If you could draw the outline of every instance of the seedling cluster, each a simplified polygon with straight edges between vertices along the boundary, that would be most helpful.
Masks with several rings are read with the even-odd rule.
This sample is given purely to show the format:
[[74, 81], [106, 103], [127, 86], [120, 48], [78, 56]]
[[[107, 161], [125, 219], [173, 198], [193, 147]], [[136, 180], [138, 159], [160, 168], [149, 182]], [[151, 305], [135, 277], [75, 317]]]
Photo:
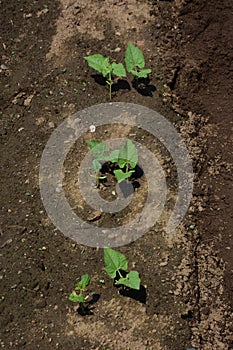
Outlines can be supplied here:
[[[91, 151], [93, 159], [92, 162], [92, 167], [95, 173], [96, 185], [97, 189], [100, 185], [100, 180], [107, 178], [102, 171], [104, 164], [108, 164], [113, 170], [114, 177], [118, 183], [130, 178], [135, 171], [138, 161], [138, 153], [134, 143], [127, 138], [125, 144], [119, 149], [110, 150], [108, 146], [105, 142], [97, 140], [89, 140], [87, 143]], [[146, 69], [144, 56], [142, 51], [129, 41], [124, 58], [125, 66], [121, 63], [111, 62], [109, 57], [105, 57], [98, 53], [84, 57], [90, 67], [94, 69], [98, 72], [105, 78], [106, 82], [109, 86], [109, 97], [112, 98], [112, 85], [117, 79], [127, 77], [127, 73], [133, 74], [133, 81], [143, 78], [147, 78], [152, 69]], [[109, 277], [114, 280], [114, 285], [135, 290], [140, 290], [140, 279], [138, 271], [134, 270], [128, 271], [128, 261], [124, 254], [105, 246], [104, 251], [104, 263], [106, 272]], [[69, 300], [75, 303], [79, 303], [81, 314], [85, 314], [86, 307], [88, 308], [90, 293], [88, 293], [88, 289], [91, 279], [89, 274], [82, 275], [71, 294], [69, 296]], [[98, 280], [102, 285], [106, 282], [102, 279]]]
[[106, 178], [106, 176], [102, 176], [101, 173], [102, 165], [107, 162], [114, 165], [119, 168], [114, 169], [114, 174], [117, 181], [119, 183], [126, 179], [128, 179], [135, 171], [136, 166], [138, 162], [138, 153], [136, 148], [132, 141], [127, 138], [124, 146], [109, 153], [109, 148], [106, 143], [102, 141], [94, 140], [86, 141], [89, 146], [93, 157], [92, 166], [95, 172], [96, 183], [97, 189], [100, 184], [100, 180]]
[[122, 63], [110, 62], [110, 57], [105, 57], [99, 53], [91, 55], [84, 57], [90, 67], [94, 69], [101, 74], [105, 78], [107, 83], [109, 86], [109, 96], [111, 101], [112, 95], [112, 86], [116, 79], [116, 78], [120, 78], [127, 77], [127, 72], [132, 74], [136, 80], [140, 78], [147, 78], [150, 73], [151, 73], [151, 69], [145, 69], [145, 59], [142, 51], [136, 46], [129, 42], [125, 54], [125, 58], [124, 58], [126, 69]]
[[[127, 287], [132, 289], [139, 290], [140, 288], [140, 279], [138, 271], [134, 270], [127, 272], [128, 268], [128, 261], [124, 254], [121, 253], [108, 247], [104, 247], [104, 260], [105, 268], [106, 272], [110, 278], [114, 279], [114, 285]], [[80, 309], [84, 315], [85, 306], [85, 302], [87, 302], [89, 298], [89, 295], [84, 296], [91, 279], [89, 274], [82, 275], [80, 280], [75, 286], [75, 288], [69, 296], [69, 300], [76, 303], [79, 303]]]

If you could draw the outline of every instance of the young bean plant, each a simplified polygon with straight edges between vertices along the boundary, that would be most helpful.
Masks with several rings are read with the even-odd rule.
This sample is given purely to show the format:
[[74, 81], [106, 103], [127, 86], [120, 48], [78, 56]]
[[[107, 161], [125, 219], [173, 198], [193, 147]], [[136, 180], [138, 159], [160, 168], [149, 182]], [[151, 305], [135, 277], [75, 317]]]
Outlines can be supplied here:
[[151, 69], [145, 69], [145, 59], [142, 51], [136, 46], [129, 41], [125, 54], [124, 62], [125, 60], [126, 70], [122, 63], [110, 62], [110, 57], [105, 57], [101, 54], [98, 53], [84, 57], [90, 67], [94, 69], [101, 74], [105, 78], [107, 83], [109, 86], [109, 96], [111, 101], [112, 95], [112, 86], [116, 78], [120, 78], [127, 77], [126, 72], [133, 74], [135, 80], [138, 81], [139, 78], [147, 78], [150, 73], [151, 73]]
[[[137, 290], [140, 290], [140, 284], [141, 282], [138, 271], [134, 270], [128, 271], [128, 261], [124, 254], [121, 253], [108, 247], [104, 247], [104, 261], [105, 269], [107, 273], [110, 278], [114, 279], [114, 286], [122, 286]], [[88, 305], [85, 305], [86, 302], [91, 303], [88, 300], [90, 296], [87, 292], [87, 289], [90, 283], [91, 279], [90, 274], [85, 274], [81, 276], [79, 282], [75, 286], [75, 288], [69, 296], [69, 300], [75, 303], [79, 303], [79, 314], [83, 315], [87, 314], [88, 310]], [[98, 281], [103, 284], [106, 283], [101, 279]]]
[[[125, 145], [119, 150], [113, 151], [113, 154], [110, 154], [109, 159], [112, 162], [116, 162], [120, 169], [118, 169], [114, 170], [114, 174], [118, 183], [119, 183], [128, 178], [135, 172], [135, 168], [138, 162], [138, 155], [137, 150], [134, 144], [128, 139], [127, 138]], [[118, 157], [114, 159], [114, 158], [117, 154]], [[125, 167], [125, 173], [123, 170]]]
[[109, 95], [111, 101], [112, 95], [112, 86], [115, 77], [126, 77], [126, 72], [124, 67], [122, 63], [118, 63], [114, 62], [111, 63], [109, 57], [104, 57], [103, 55], [96, 53], [98, 54], [95, 54], [84, 57], [85, 60], [87, 60], [89, 66], [97, 71], [102, 74], [103, 77], [106, 78], [106, 81], [109, 86]]
[[85, 302], [87, 302], [89, 298], [89, 295], [84, 295], [89, 284], [91, 279], [90, 276], [91, 275], [85, 274], [83, 275], [82, 275], [80, 280], [75, 286], [75, 288], [69, 296], [69, 300], [76, 303], [79, 303], [80, 309], [80, 311], [83, 315], [85, 312]]
[[102, 166], [101, 162], [109, 162], [116, 165], [120, 168], [114, 170], [114, 174], [117, 181], [119, 183], [128, 178], [135, 172], [135, 168], [138, 162], [138, 155], [137, 150], [135, 146], [131, 140], [127, 139], [123, 147], [117, 150], [113, 150], [110, 154], [106, 154], [109, 150], [108, 146], [104, 142], [100, 141], [94, 140], [87, 141], [91, 151], [93, 157], [92, 166], [95, 172], [96, 182], [96, 187], [98, 188], [100, 184], [100, 180], [107, 177], [100, 174]]
[[145, 69], [145, 59], [142, 51], [137, 47], [130, 42], [129, 42], [126, 50], [125, 57], [125, 61], [127, 72], [133, 74], [136, 79], [141, 78], [147, 78], [150, 73], [151, 73], [151, 69]]
[[121, 253], [108, 247], [104, 247], [104, 257], [105, 269], [110, 278], [114, 279], [115, 286], [116, 285], [121, 285], [134, 289], [139, 290], [140, 288], [140, 279], [138, 271], [133, 270], [129, 272], [127, 272], [128, 268], [128, 261], [125, 256]]

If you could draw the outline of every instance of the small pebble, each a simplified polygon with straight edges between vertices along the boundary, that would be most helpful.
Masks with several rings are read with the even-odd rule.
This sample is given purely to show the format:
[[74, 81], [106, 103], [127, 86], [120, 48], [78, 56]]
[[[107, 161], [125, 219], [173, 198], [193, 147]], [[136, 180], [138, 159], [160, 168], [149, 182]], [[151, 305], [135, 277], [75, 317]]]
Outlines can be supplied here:
[[91, 133], [94, 133], [96, 130], [96, 126], [94, 125], [90, 125], [89, 129]]
[[49, 128], [54, 128], [55, 126], [56, 125], [52, 122], [49, 122], [48, 124]]

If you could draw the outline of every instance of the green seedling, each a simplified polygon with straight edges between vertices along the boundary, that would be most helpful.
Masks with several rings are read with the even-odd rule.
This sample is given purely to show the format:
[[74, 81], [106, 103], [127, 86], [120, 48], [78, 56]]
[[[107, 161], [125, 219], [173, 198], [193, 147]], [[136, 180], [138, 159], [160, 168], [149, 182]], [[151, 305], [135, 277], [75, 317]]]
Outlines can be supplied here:
[[142, 51], [137, 47], [130, 42], [129, 42], [126, 50], [125, 57], [125, 62], [127, 71], [135, 76], [136, 79], [141, 78], [147, 78], [147, 76], [151, 73], [151, 69], [145, 69], [145, 59]]
[[107, 160], [112, 162], [116, 162], [121, 169], [125, 167], [126, 167], [128, 171], [129, 167], [134, 168], [136, 167], [138, 160], [138, 155], [137, 150], [135, 146], [131, 140], [127, 139], [123, 147], [119, 150], [115, 150], [112, 152], [110, 154], [107, 158]]
[[126, 77], [126, 72], [124, 67], [122, 63], [118, 63], [114, 62], [111, 63], [109, 57], [104, 57], [103, 55], [99, 54], [95, 54], [84, 57], [85, 60], [87, 60], [89, 66], [97, 71], [102, 74], [102, 75], [106, 80], [106, 81], [109, 86], [109, 96], [111, 101], [112, 95], [112, 85], [114, 81], [114, 76], [121, 78], [122, 77]]
[[151, 73], [151, 69], [145, 69], [145, 59], [142, 51], [136, 46], [129, 42], [125, 53], [125, 61], [126, 69], [122, 63], [110, 62], [110, 57], [105, 57], [99, 53], [87, 56], [84, 57], [90, 67], [94, 69], [98, 72], [102, 74], [106, 81], [109, 86], [109, 95], [111, 101], [112, 95], [112, 86], [116, 77], [119, 78], [126, 77], [126, 70], [133, 75], [136, 82], [140, 78], [147, 78], [150, 73]]
[[117, 251], [107, 247], [105, 247], [104, 250], [104, 259], [105, 267], [106, 271], [110, 278], [113, 278], [115, 281], [115, 285], [123, 285], [130, 288], [138, 290], [140, 289], [140, 279], [138, 271], [131, 271], [125, 274], [125, 278], [122, 274], [122, 271], [127, 271], [128, 267], [128, 262], [125, 256], [121, 253]]
[[134, 172], [134, 170], [132, 170], [124, 172], [124, 171], [120, 169], [116, 169], [115, 171], [114, 169], [114, 174], [118, 183], [119, 183], [129, 178]]
[[85, 307], [84, 305], [87, 300], [88, 300], [89, 296], [89, 295], [84, 296], [84, 294], [89, 284], [91, 279], [89, 275], [88, 274], [84, 274], [83, 276], [82, 274], [80, 281], [75, 285], [75, 289], [69, 296], [69, 300], [76, 303], [79, 303], [80, 309], [83, 315], [85, 312]]
[[[134, 144], [128, 139], [127, 139], [125, 144], [120, 150], [116, 150], [111, 153], [108, 158], [109, 161], [117, 163], [120, 169], [118, 169], [114, 170], [114, 174], [118, 183], [119, 183], [128, 178], [135, 172], [135, 168], [138, 162], [138, 155], [137, 150]], [[126, 168], [125, 172], [121, 169]]]
[[[101, 161], [115, 163], [121, 168], [114, 170], [114, 174], [118, 183], [119, 183], [128, 178], [135, 172], [135, 168], [138, 162], [138, 155], [137, 150], [135, 146], [131, 140], [127, 139], [123, 147], [118, 150], [113, 150], [109, 155], [105, 155], [109, 150], [108, 146], [104, 142], [95, 140], [87, 141], [92, 153], [94, 159], [92, 163], [92, 166], [95, 171], [96, 183], [97, 189], [100, 183], [100, 179], [106, 178], [106, 176], [101, 176], [100, 171], [102, 167]], [[127, 170], [123, 171], [124, 167]]]
[[[118, 182], [120, 182], [129, 177], [135, 172], [135, 168], [138, 162], [138, 155], [137, 150], [134, 144], [128, 139], [127, 138], [125, 145], [120, 149], [117, 163], [120, 168], [120, 169], [115, 170], [114, 173]], [[126, 172], [123, 172], [122, 168], [126, 168]], [[131, 168], [133, 170], [128, 170]]]
[[92, 166], [95, 172], [96, 186], [98, 189], [100, 185], [100, 180], [106, 178], [106, 176], [102, 176], [100, 172], [102, 165], [99, 161], [103, 161], [106, 157], [105, 153], [110, 149], [108, 147], [105, 143], [101, 141], [95, 140], [88, 140], [87, 143], [88, 144], [91, 151], [93, 157]]

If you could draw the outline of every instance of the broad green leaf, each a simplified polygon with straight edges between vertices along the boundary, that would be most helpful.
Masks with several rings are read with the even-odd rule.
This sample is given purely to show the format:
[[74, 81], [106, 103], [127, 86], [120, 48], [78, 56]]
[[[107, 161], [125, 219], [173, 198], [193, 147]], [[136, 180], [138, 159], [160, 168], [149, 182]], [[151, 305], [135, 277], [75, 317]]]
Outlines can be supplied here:
[[130, 271], [126, 276], [125, 278], [121, 278], [117, 281], [114, 283], [117, 285], [124, 285], [133, 289], [139, 290], [140, 288], [140, 280], [139, 273], [136, 271]]
[[91, 150], [92, 156], [93, 154], [94, 159], [99, 160], [104, 160], [105, 158], [105, 152], [109, 151], [109, 148], [104, 142], [95, 140], [90, 140], [92, 141], [87, 141], [88, 144]]
[[83, 296], [79, 295], [77, 295], [77, 294], [74, 290], [69, 296], [69, 300], [73, 302], [78, 302], [80, 303], [85, 302], [85, 298]]
[[125, 55], [125, 62], [127, 71], [130, 72], [136, 68], [137, 67], [143, 69], [145, 65], [145, 62], [143, 52], [137, 47], [130, 42], [129, 41], [128, 46]]
[[86, 141], [90, 149], [91, 149], [98, 145], [102, 143], [102, 141], [96, 140], [88, 140]]
[[105, 60], [102, 66], [102, 70], [101, 72], [104, 78], [105, 77], [110, 77], [108, 76], [112, 74], [112, 66], [109, 61], [109, 60], [108, 56], [106, 59], [105, 57]]
[[134, 170], [131, 170], [125, 173], [120, 169], [116, 169], [118, 170], [114, 170], [114, 174], [118, 183], [119, 183], [128, 178], [134, 173]]
[[100, 171], [102, 167], [101, 163], [97, 160], [95, 158], [92, 162], [92, 166], [96, 173]]
[[113, 163], [118, 162], [119, 154], [119, 150], [115, 150], [113, 151], [112, 151], [106, 159], [106, 160], [111, 162]]
[[126, 258], [123, 254], [112, 249], [107, 247], [105, 247], [104, 250], [104, 256], [105, 268], [107, 273], [111, 278], [115, 278], [116, 276], [116, 272], [121, 269], [122, 270], [126, 271], [128, 267], [128, 262]]
[[129, 164], [133, 169], [137, 165], [138, 159], [138, 155], [137, 150], [135, 146], [132, 142], [131, 140], [127, 139], [125, 145], [120, 149], [119, 154], [118, 164], [120, 168], [122, 168], [126, 165]]
[[90, 279], [90, 275], [86, 274], [85, 274], [81, 276], [81, 280], [76, 284], [75, 289], [78, 290], [82, 290], [84, 289], [89, 285], [91, 277]]
[[109, 74], [111, 74], [112, 68], [108, 57], [104, 57], [103, 55], [99, 54], [92, 54], [94, 55], [86, 56], [85, 55], [84, 59], [87, 60], [89, 66], [99, 72], [105, 77]]
[[112, 73], [117, 76], [120, 77], [126, 77], [126, 72], [124, 67], [122, 63], [117, 63], [113, 62], [112, 65]]
[[133, 70], [131, 70], [131, 73], [139, 78], [146, 78], [148, 75], [149, 74], [151, 73], [151, 69], [143, 69], [139, 71]]

